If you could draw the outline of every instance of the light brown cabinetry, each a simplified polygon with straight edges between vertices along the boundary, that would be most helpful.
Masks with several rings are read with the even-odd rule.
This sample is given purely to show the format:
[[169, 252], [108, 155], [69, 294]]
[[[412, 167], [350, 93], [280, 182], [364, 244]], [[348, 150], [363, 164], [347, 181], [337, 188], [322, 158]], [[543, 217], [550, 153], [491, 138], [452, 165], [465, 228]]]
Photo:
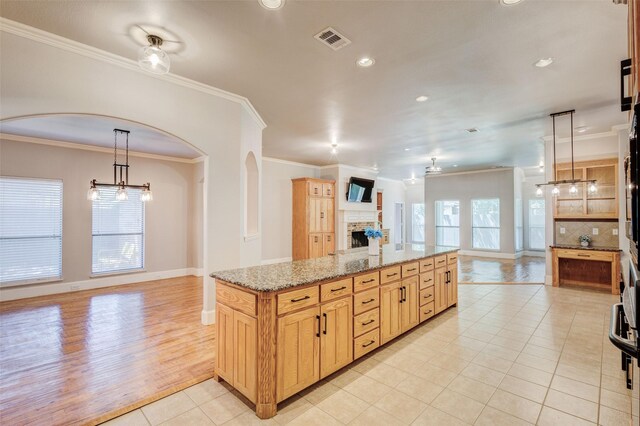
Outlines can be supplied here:
[[348, 364], [353, 360], [352, 301], [351, 297], [347, 297], [321, 305], [321, 325], [322, 331], [320, 337], [320, 352], [321, 378], [325, 377]]
[[437, 314], [454, 305], [457, 304], [458, 294], [458, 278], [457, 255], [449, 255], [442, 264], [446, 266], [436, 268], [434, 274], [435, 279], [434, 290], [434, 312]]
[[418, 276], [409, 276], [411, 278], [403, 279], [401, 283], [401, 289], [403, 294], [401, 306], [401, 324], [402, 332], [404, 332], [419, 324], [419, 293]]
[[446, 267], [435, 268], [434, 300], [434, 309], [436, 314], [442, 312], [448, 307], [447, 302], [447, 294], [446, 279], [447, 272]]
[[335, 252], [335, 181], [309, 178], [292, 179], [293, 190], [292, 233], [292, 255], [294, 260], [313, 258], [326, 256]]
[[569, 193], [570, 185], [559, 185], [560, 194], [555, 198], [554, 215], [555, 219], [618, 219], [618, 191], [617, 158], [575, 163], [573, 176], [571, 169], [571, 163], [562, 163], [556, 165], [556, 180], [578, 179], [583, 180], [597, 180], [597, 193], [589, 193], [587, 183], [580, 183], [576, 185], [578, 190], [577, 194], [573, 195]]
[[606, 251], [558, 248], [553, 247], [552, 252], [552, 283], [554, 287], [561, 286], [571, 286], [591, 288], [611, 292], [611, 294], [619, 294], [620, 290], [619, 284], [620, 280], [620, 251]]

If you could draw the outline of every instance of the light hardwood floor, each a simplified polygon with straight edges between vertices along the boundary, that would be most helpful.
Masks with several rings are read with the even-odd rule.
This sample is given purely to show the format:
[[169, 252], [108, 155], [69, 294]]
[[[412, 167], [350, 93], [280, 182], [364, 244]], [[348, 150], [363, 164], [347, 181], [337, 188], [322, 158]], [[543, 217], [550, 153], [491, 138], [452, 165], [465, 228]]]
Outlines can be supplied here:
[[515, 260], [465, 256], [459, 256], [459, 284], [466, 284], [470, 283], [477, 284], [498, 284], [531, 283], [542, 284], [545, 280], [545, 257], [540, 257], [524, 256]]
[[96, 424], [176, 392], [212, 377], [215, 351], [215, 328], [201, 325], [200, 314], [202, 303], [202, 278], [182, 277], [136, 284], [0, 303], [0, 423], [4, 425], [53, 425]]

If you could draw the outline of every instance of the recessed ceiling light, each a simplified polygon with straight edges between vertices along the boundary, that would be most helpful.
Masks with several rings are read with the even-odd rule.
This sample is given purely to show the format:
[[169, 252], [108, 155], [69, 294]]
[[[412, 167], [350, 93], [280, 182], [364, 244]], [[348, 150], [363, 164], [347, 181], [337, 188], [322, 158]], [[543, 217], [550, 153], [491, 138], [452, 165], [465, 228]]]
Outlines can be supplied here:
[[404, 148], [404, 151], [410, 151], [411, 148]]
[[579, 126], [581, 127], [576, 127], [575, 130], [579, 133], [583, 133], [587, 131], [588, 129], [588, 127], [586, 126]]
[[258, 0], [260, 5], [265, 8], [269, 10], [276, 10], [280, 9], [284, 6], [285, 0]]
[[368, 67], [372, 66], [375, 62], [374, 58], [364, 57], [359, 59], [356, 62], [357, 65], [361, 67]]
[[456, 168], [459, 166], [456, 164], [454, 164], [453, 167]]
[[507, 6], [514, 5], [521, 2], [523, 0], [500, 0], [500, 3]]
[[422, 95], [420, 97], [419, 95], [416, 99], [417, 102], [424, 102], [428, 100], [429, 99], [428, 96]]
[[553, 58], [549, 57], [547, 58], [543, 58], [538, 60], [534, 65], [539, 68], [543, 68], [548, 66], [552, 64], [553, 62]]

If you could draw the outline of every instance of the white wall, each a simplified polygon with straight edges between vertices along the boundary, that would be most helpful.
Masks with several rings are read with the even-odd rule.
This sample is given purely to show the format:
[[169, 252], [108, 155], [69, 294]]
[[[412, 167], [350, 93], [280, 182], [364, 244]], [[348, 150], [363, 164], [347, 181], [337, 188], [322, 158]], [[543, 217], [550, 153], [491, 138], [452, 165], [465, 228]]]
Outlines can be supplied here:
[[[383, 202], [382, 209], [383, 222], [382, 227], [389, 230], [389, 240], [392, 244], [395, 241], [396, 233], [395, 225], [396, 221], [396, 203], [400, 203], [405, 204], [405, 184], [401, 181], [382, 178], [376, 178], [376, 191], [382, 191]], [[373, 203], [375, 206], [375, 197]], [[406, 228], [406, 221], [405, 223], [405, 230]]]
[[291, 179], [302, 177], [319, 177], [320, 172], [318, 167], [298, 163], [294, 163], [263, 157], [262, 165], [263, 177], [262, 181], [263, 205], [262, 228], [262, 258], [263, 262], [283, 261], [290, 260], [292, 256], [292, 186]]
[[[514, 169], [497, 169], [479, 172], [450, 174], [426, 177], [424, 185], [425, 203], [425, 222], [426, 244], [435, 245], [435, 200], [460, 200], [460, 251], [476, 254], [484, 254], [501, 257], [515, 257], [514, 222]], [[500, 250], [481, 252], [472, 248], [472, 228], [471, 199], [500, 198]]]
[[[205, 180], [204, 206], [206, 213], [203, 224], [205, 273], [260, 262], [261, 244], [259, 240], [243, 242], [243, 217], [242, 172], [245, 149], [255, 149], [256, 159], [261, 165], [261, 132], [264, 125], [244, 98], [175, 76], [155, 76], [141, 71], [134, 61], [118, 57], [29, 27], [3, 20], [1, 29], [0, 86], [2, 101], [0, 116], [2, 120], [29, 115], [60, 113], [84, 113], [123, 118], [163, 130], [195, 146], [207, 155], [204, 168]], [[214, 280], [205, 276], [202, 322], [213, 323], [215, 316], [215, 301]]]
[[[61, 179], [63, 183], [63, 281], [59, 282], [7, 287], [2, 290], [2, 300], [71, 291], [72, 284], [77, 290], [99, 287], [105, 284], [116, 284], [118, 279], [91, 279], [92, 247], [92, 217], [91, 202], [86, 199], [89, 182], [94, 178], [101, 182], [111, 182], [113, 154], [0, 139], [0, 169], [3, 176]], [[203, 167], [199, 165], [137, 157], [130, 157], [132, 183], [151, 182], [155, 200], [145, 205], [144, 268], [147, 276], [157, 276], [156, 273], [171, 275], [185, 275], [202, 264], [202, 233], [198, 232], [202, 222], [202, 183], [193, 184]]]

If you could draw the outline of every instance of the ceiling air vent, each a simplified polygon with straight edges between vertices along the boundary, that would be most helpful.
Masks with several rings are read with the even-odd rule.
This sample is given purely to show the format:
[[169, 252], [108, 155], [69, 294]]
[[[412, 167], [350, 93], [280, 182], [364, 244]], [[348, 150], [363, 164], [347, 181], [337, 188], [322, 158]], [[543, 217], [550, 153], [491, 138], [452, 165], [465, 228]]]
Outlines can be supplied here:
[[465, 130], [469, 133], [475, 133], [480, 131], [476, 128], [469, 128]]
[[352, 42], [332, 27], [328, 27], [313, 37], [329, 47], [333, 50], [336, 51], [350, 44]]

